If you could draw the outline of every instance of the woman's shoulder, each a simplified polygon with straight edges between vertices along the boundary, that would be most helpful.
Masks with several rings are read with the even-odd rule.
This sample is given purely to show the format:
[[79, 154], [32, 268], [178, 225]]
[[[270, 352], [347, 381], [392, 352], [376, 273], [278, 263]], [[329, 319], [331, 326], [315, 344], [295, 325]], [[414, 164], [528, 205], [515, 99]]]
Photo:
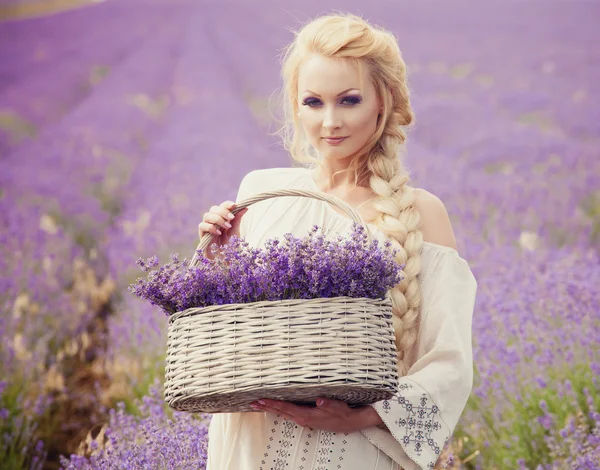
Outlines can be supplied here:
[[275, 167], [273, 168], [268, 168], [251, 170], [244, 176], [243, 181], [248, 184], [258, 188], [262, 191], [266, 191], [271, 189], [284, 187], [299, 176], [306, 172], [305, 168], [293, 167]]
[[421, 216], [421, 231], [423, 236], [422, 267], [420, 275], [422, 286], [426, 289], [443, 284], [445, 290], [459, 283], [467, 289], [476, 289], [477, 283], [468, 263], [459, 253], [456, 247], [456, 241], [448, 214], [444, 204], [441, 199], [427, 190], [415, 188], [415, 207]]
[[448, 213], [444, 203], [439, 197], [424, 189], [420, 188], [413, 188], [415, 196], [414, 206], [420, 217], [420, 229], [423, 237], [423, 241], [431, 244], [449, 248], [457, 251], [457, 243]]
[[242, 179], [238, 191], [237, 201], [247, 198], [256, 194], [286, 188], [293, 187], [296, 180], [306, 175], [306, 170], [299, 168], [282, 168], [276, 167], [272, 168], [257, 169], [249, 171]]

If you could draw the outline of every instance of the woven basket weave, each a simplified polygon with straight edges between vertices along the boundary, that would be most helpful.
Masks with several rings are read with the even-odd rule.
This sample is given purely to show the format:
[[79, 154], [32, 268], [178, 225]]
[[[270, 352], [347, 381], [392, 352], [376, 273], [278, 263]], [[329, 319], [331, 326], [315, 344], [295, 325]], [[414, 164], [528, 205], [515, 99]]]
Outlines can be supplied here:
[[[166, 365], [165, 398], [170, 407], [180, 411], [213, 413], [251, 411], [250, 402], [263, 398], [313, 405], [316, 398], [321, 396], [345, 401], [351, 406], [364, 405], [392, 397], [398, 384], [397, 358], [392, 321], [392, 306], [389, 297], [377, 299], [344, 297], [300, 299], [231, 304], [187, 309], [169, 316]], [[280, 196], [309, 197], [325, 201], [346, 211], [354, 221], [363, 225], [370, 242], [372, 235], [359, 213], [341, 199], [312, 191], [287, 189], [261, 193], [239, 202], [231, 212], [235, 213], [257, 202]], [[197, 251], [201, 252], [209, 245], [213, 237], [209, 232], [201, 238]], [[196, 252], [190, 264], [197, 265], [199, 258]]]

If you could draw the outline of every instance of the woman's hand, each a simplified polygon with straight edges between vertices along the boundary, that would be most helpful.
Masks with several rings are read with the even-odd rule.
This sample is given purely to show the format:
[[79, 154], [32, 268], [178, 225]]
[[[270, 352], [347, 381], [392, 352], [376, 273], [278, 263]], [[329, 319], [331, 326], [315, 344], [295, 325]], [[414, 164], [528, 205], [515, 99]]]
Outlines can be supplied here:
[[[239, 236], [240, 223], [243, 215], [247, 212], [248, 208], [244, 208], [234, 215], [231, 211], [235, 206], [234, 201], [225, 201], [218, 206], [214, 205], [203, 216], [202, 222], [198, 226], [198, 231], [200, 239], [207, 233], [211, 233], [214, 237], [211, 244], [216, 242], [219, 246], [227, 244], [233, 235]], [[210, 252], [210, 244], [205, 250], [205, 256], [211, 259], [214, 258]]]
[[343, 401], [331, 399], [321, 398], [317, 400], [317, 407], [303, 406], [284, 401], [265, 399], [263, 405], [258, 401], [250, 404], [254, 409], [271, 412], [295, 422], [300, 426], [329, 431], [350, 433], [382, 423], [381, 419], [375, 410], [369, 406], [351, 408]]

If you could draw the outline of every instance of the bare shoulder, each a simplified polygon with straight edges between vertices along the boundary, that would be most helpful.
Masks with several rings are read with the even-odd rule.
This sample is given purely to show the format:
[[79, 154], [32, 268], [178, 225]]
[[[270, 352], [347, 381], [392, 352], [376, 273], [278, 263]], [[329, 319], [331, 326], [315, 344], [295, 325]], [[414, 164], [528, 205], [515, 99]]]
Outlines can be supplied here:
[[421, 231], [423, 236], [423, 240], [432, 243], [453, 248], [457, 250], [456, 240], [448, 213], [444, 204], [439, 197], [426, 190], [418, 188], [414, 188], [415, 198], [415, 208], [419, 213], [421, 220]]

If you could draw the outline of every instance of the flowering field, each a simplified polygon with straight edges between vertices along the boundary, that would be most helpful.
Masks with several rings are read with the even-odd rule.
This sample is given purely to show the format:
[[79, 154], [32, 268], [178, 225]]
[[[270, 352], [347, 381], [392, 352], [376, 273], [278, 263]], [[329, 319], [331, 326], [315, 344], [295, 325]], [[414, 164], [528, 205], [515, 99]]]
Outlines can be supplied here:
[[[274, 92], [279, 86], [279, 50], [293, 38], [288, 29], [342, 4], [312, 0], [299, 3], [120, 0], [44, 17], [0, 23], [0, 434], [0, 461], [3, 469], [46, 468], [68, 468], [204, 468], [207, 415], [187, 416], [165, 409], [161, 393], [166, 343], [166, 318], [126, 290], [140, 274], [135, 259], [157, 255], [164, 262], [174, 253], [189, 257], [197, 243], [197, 225], [210, 206], [235, 197], [241, 178], [252, 169], [290, 166], [290, 159], [268, 133], [276, 130]], [[439, 1], [403, 3], [348, 1], [343, 7], [395, 32], [407, 63], [417, 123], [409, 137], [408, 160], [414, 184], [441, 197], [451, 216], [461, 255], [471, 266], [479, 285], [473, 328], [476, 385], [446, 454], [453, 468], [492, 469], [600, 469], [600, 125], [600, 60], [596, 30], [600, 4], [585, 1], [448, 3]]]

